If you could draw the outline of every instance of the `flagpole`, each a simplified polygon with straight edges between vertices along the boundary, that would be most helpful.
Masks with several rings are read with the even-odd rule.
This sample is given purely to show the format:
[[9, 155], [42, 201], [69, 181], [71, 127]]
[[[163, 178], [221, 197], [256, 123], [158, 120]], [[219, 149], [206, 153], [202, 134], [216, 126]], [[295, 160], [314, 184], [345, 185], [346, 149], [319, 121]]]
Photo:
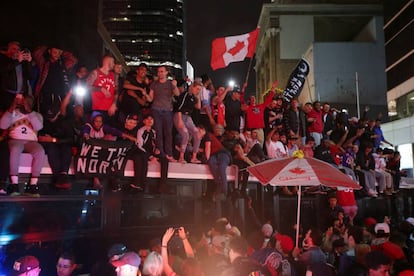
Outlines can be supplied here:
[[358, 72], [355, 72], [355, 78], [356, 92], [356, 96], [357, 100], [356, 98], [357, 111], [358, 119], [362, 118], [360, 116], [360, 102], [359, 89], [359, 85]]
[[246, 76], [245, 81], [246, 85], [247, 85], [250, 72], [252, 64], [253, 58], [254, 57], [250, 58], [250, 60]]
[[301, 193], [302, 195], [301, 187], [303, 186], [299, 185], [298, 194], [297, 212], [296, 229], [295, 245], [298, 249], [299, 239], [300, 221], [301, 205]]

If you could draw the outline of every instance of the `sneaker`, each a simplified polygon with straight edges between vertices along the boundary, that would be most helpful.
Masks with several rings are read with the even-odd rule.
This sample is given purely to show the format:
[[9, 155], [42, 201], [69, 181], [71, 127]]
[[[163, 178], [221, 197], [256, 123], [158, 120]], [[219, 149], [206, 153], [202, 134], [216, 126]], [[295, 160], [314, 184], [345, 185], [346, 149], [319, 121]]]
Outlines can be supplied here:
[[371, 190], [368, 190], [367, 193], [368, 196], [373, 197], [378, 197], [378, 195], [375, 191]]
[[101, 190], [103, 187], [98, 177], [94, 177], [92, 181], [92, 189], [99, 190]]
[[72, 184], [71, 183], [69, 180], [67, 175], [66, 174], [62, 174], [60, 175], [59, 175], [54, 185], [55, 185], [56, 188], [63, 190], [67, 190], [71, 189]]
[[9, 187], [9, 195], [12, 196], [20, 196], [21, 194], [19, 189], [19, 185], [17, 184], [11, 184]]
[[38, 185], [26, 185], [24, 191], [24, 195], [34, 197], [38, 197], [40, 196], [39, 192], [39, 188]]
[[185, 159], [179, 159], [178, 162], [182, 164], [186, 164], [187, 163]]
[[177, 162], [177, 160], [172, 157], [173, 156], [167, 155], [166, 154], [166, 159], [170, 162]]
[[117, 181], [114, 181], [116, 182], [112, 184], [112, 192], [119, 192], [123, 189], [122, 188], [121, 184]]
[[1, 188], [0, 191], [0, 195], [7, 195], [7, 191], [5, 189]]
[[196, 159], [191, 159], [191, 161], [190, 162], [194, 164], [201, 164], [202, 162], [200, 160]]
[[130, 188], [137, 192], [142, 192], [144, 191], [143, 187], [142, 187], [139, 185], [138, 185], [131, 183], [130, 186]]

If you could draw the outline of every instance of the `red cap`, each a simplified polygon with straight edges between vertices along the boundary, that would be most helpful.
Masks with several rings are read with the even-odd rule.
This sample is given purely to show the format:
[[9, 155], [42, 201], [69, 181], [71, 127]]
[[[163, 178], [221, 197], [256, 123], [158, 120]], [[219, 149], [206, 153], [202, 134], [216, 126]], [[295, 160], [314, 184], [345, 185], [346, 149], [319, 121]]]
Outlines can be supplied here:
[[39, 262], [37, 258], [29, 255], [30, 256], [25, 256], [18, 259], [14, 262], [12, 273], [11, 275], [19, 275], [27, 272], [39, 267]]
[[372, 226], [373, 225], [377, 224], [377, 222], [374, 218], [370, 217], [366, 218], [365, 217], [364, 224], [367, 228], [368, 227]]
[[293, 239], [286, 235], [283, 235], [278, 233], [275, 235], [275, 239], [280, 242], [280, 244], [284, 253], [288, 253], [292, 251], [294, 247]]

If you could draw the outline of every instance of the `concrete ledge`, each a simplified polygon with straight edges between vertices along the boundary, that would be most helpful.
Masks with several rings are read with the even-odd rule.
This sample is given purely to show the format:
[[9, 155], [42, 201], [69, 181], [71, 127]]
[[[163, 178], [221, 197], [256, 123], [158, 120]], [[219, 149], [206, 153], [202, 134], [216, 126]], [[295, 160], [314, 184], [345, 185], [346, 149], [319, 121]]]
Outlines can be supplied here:
[[[211, 173], [208, 165], [204, 164], [195, 164], [189, 163], [185, 164], [179, 163], [169, 163], [168, 178], [179, 179], [213, 179], [213, 175]], [[25, 153], [21, 155], [19, 170], [19, 173], [24, 173], [31, 174], [31, 166], [32, 158], [30, 154], [25, 154]], [[152, 178], [160, 178], [160, 163], [156, 161], [151, 161], [153, 162], [149, 162], [148, 171], [147, 177]], [[238, 175], [238, 166], [232, 165], [227, 168], [227, 175], [228, 181], [237, 181]], [[133, 162], [130, 160], [128, 160], [124, 172], [124, 176], [129, 177], [134, 177]], [[42, 169], [41, 174], [52, 174], [52, 172], [48, 161], [47, 160]], [[76, 174], [72, 163], [68, 173], [71, 175]]]

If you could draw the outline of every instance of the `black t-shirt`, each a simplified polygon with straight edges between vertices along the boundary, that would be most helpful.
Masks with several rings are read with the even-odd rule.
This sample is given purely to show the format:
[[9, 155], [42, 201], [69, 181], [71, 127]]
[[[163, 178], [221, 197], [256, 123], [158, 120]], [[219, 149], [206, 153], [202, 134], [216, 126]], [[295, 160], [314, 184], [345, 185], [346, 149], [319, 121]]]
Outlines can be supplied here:
[[[120, 105], [120, 110], [124, 112], [124, 114], [139, 113], [142, 108], [146, 107], [150, 103], [146, 103], [145, 106], [141, 106], [138, 102], [137, 99], [129, 95], [128, 94], [126, 90], [123, 94], [123, 96], [122, 101]], [[126, 79], [130, 82], [129, 83], [135, 86], [145, 89], [148, 94], [150, 90], [150, 89], [148, 85], [147, 84], [143, 82], [141, 83], [137, 81], [135, 77], [130, 77]], [[132, 92], [135, 93], [138, 97], [142, 98], [143, 96], [142, 92], [139, 90], [127, 90]]]
[[182, 113], [187, 115], [191, 115], [197, 102], [197, 100], [195, 96], [187, 92], [183, 92], [185, 93], [180, 94], [177, 99], [177, 103], [173, 106], [177, 109], [173, 111], [179, 112], [183, 112]]
[[42, 88], [42, 93], [52, 94], [60, 96], [63, 98], [66, 94], [67, 90], [68, 90], [66, 85], [68, 82], [67, 76], [65, 71], [60, 63], [61, 62], [52, 62], [54, 63], [50, 63], [47, 77]]
[[241, 102], [237, 100], [232, 100], [231, 96], [227, 96], [225, 100], [225, 112], [226, 130], [229, 130], [240, 131], [240, 117], [243, 113], [241, 109]]

